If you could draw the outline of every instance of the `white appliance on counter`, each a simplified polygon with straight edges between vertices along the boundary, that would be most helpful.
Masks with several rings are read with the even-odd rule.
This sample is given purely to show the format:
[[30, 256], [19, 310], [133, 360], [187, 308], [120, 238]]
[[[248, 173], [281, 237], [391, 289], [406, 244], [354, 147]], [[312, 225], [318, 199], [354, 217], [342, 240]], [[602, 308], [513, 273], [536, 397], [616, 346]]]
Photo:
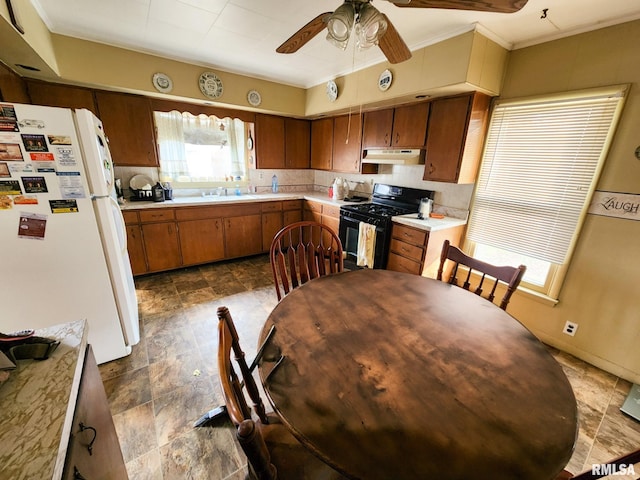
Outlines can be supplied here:
[[3, 282], [0, 292], [0, 332], [6, 333], [29, 328], [40, 328], [86, 318], [88, 325], [88, 341], [93, 347], [97, 362], [102, 363], [128, 355], [140, 339], [137, 298], [127, 251], [125, 225], [116, 199], [113, 165], [101, 121], [90, 110], [77, 110], [0, 102], [0, 260]]

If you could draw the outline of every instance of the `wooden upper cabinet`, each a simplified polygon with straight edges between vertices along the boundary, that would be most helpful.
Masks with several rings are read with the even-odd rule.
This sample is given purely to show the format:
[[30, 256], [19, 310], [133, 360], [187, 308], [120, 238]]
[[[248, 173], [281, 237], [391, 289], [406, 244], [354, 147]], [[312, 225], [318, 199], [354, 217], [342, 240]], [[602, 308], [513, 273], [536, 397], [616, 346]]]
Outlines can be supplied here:
[[400, 107], [395, 108], [394, 114], [391, 146], [396, 147], [420, 148], [424, 146], [427, 129], [427, 124], [430, 106], [428, 102], [425, 102], [417, 104]]
[[158, 160], [155, 142], [155, 131], [150, 103], [148, 98], [134, 95], [102, 91], [96, 91], [95, 96], [98, 109], [98, 115], [103, 123], [105, 132], [109, 140], [110, 151], [116, 166], [158, 166]]
[[362, 127], [361, 116], [358, 114], [338, 116], [334, 118], [333, 143], [333, 157], [332, 170], [340, 172], [355, 173], [359, 173], [361, 158], [361, 131]]
[[310, 165], [310, 122], [306, 120], [287, 118], [285, 120], [285, 167], [293, 169], [307, 169]]
[[93, 90], [87, 88], [41, 82], [37, 81], [28, 81], [27, 85], [30, 97], [33, 104], [57, 107], [76, 109], [84, 108], [98, 114], [95, 102]]
[[394, 108], [367, 112], [364, 115], [363, 148], [382, 148], [386, 147], [401, 148], [424, 148], [429, 110], [429, 102], [421, 102], [421, 103]]
[[262, 169], [285, 168], [285, 121], [284, 117], [270, 115], [258, 114], [256, 116], [255, 129], [256, 167]]
[[30, 103], [30, 98], [28, 94], [26, 82], [17, 74], [0, 62], [0, 101], [8, 102], [23, 103], [27, 104]]
[[363, 148], [378, 147], [378, 148], [387, 147], [391, 145], [394, 109], [386, 109], [382, 110], [377, 110], [364, 113], [363, 128], [363, 138], [362, 142]]
[[311, 121], [311, 169], [331, 170], [332, 166], [332, 146], [333, 148], [334, 123], [333, 118], [324, 118]]
[[490, 97], [479, 93], [474, 93], [440, 99], [432, 100], [427, 135], [424, 180], [463, 183], [471, 183], [475, 181], [482, 151], [483, 143], [487, 125]]

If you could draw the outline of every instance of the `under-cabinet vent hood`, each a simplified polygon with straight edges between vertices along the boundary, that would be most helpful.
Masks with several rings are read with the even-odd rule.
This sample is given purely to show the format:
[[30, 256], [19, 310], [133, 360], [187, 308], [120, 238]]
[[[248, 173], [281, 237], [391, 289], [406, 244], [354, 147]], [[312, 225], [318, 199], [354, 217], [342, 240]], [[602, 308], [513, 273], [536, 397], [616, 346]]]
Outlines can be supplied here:
[[377, 164], [410, 165], [424, 164], [424, 151], [419, 149], [365, 149], [363, 156], [362, 163]]

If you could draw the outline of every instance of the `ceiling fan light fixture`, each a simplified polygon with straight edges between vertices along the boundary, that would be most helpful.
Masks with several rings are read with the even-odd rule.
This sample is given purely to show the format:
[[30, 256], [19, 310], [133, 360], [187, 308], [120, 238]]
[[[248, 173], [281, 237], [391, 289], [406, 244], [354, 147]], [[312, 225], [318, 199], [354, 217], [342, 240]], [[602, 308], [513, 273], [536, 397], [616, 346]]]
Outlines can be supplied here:
[[374, 7], [369, 3], [363, 3], [360, 7], [355, 29], [357, 45], [360, 50], [369, 48], [378, 44], [380, 39], [386, 32], [388, 24], [384, 16]]
[[342, 49], [346, 48], [353, 26], [355, 17], [355, 9], [353, 4], [345, 2], [331, 14], [327, 22], [327, 40]]

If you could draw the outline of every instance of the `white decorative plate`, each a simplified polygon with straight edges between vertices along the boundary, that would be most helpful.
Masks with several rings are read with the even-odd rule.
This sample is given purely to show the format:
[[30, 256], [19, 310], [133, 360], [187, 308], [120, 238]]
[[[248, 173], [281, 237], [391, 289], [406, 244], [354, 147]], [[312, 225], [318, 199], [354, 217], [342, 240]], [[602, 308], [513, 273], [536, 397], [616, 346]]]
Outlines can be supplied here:
[[247, 97], [249, 104], [255, 107], [259, 106], [261, 103], [261, 96], [259, 92], [255, 90], [250, 90], [247, 95]]
[[199, 86], [202, 93], [206, 96], [213, 99], [218, 98], [222, 95], [223, 91], [223, 84], [219, 77], [215, 73], [211, 72], [205, 72], [200, 75], [199, 80]]
[[378, 87], [381, 91], [385, 91], [391, 86], [392, 80], [392, 73], [387, 69], [382, 72], [378, 80]]
[[159, 91], [163, 93], [168, 93], [172, 90], [173, 86], [172, 80], [166, 74], [158, 72], [154, 74], [152, 78], [152, 82], [155, 88]]
[[332, 80], [327, 82], [326, 87], [326, 93], [328, 98], [330, 102], [334, 102], [337, 98], [338, 94], [338, 89], [336, 83]]

